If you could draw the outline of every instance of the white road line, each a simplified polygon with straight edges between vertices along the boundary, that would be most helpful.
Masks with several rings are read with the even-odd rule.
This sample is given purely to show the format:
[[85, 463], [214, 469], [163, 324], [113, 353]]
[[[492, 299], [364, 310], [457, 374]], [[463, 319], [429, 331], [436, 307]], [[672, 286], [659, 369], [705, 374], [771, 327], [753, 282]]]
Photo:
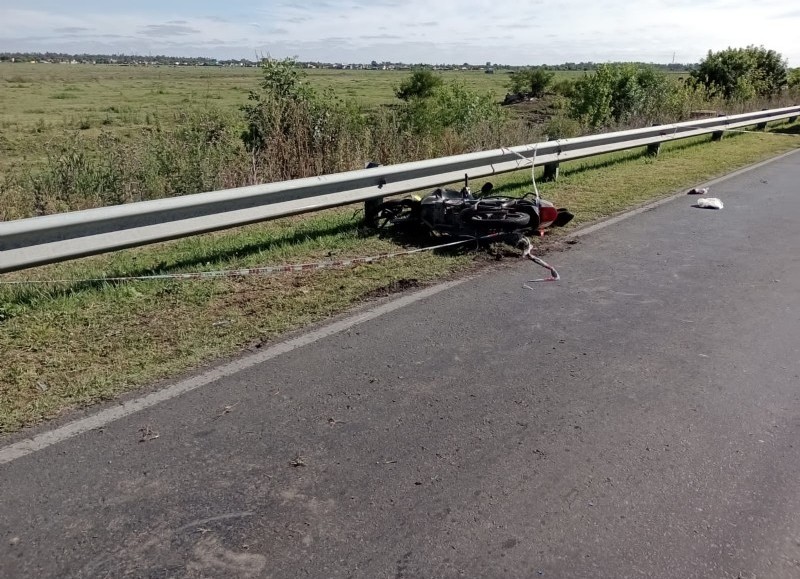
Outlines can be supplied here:
[[249, 355], [139, 398], [127, 401], [87, 417], [7, 446], [0, 449], [0, 464], [7, 463], [94, 429], [176, 397], [284, 354], [315, 342], [442, 292], [453, 288], [470, 279], [469, 277], [436, 285], [367, 310], [290, 340], [279, 343], [260, 352]]

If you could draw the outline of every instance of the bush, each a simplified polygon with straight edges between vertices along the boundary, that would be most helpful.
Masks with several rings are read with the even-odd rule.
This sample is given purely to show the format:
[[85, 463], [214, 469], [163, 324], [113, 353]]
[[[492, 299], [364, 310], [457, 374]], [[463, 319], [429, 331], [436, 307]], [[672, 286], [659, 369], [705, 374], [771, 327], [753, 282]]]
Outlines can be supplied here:
[[794, 68], [788, 72], [787, 77], [787, 84], [790, 89], [800, 89], [800, 68]]
[[73, 136], [47, 152], [47, 163], [45, 169], [38, 173], [29, 175], [28, 184], [33, 194], [34, 211], [39, 215], [118, 203], [122, 201], [118, 196], [124, 184], [124, 172], [122, 168], [122, 160], [116, 147], [108, 147], [102, 155], [93, 155], [85, 142]]
[[265, 60], [262, 64], [263, 81], [259, 90], [250, 93], [250, 103], [242, 107], [246, 128], [242, 136], [245, 145], [253, 156], [254, 178], [259, 181], [284, 180], [351, 169], [363, 164], [366, 130], [366, 120], [361, 109], [352, 102], [339, 99], [331, 89], [319, 95], [305, 80], [305, 73], [291, 60]]
[[0, 183], [0, 221], [6, 221], [25, 218], [36, 214], [33, 197], [20, 181], [10, 176], [5, 176]]
[[574, 91], [576, 82], [568, 78], [563, 78], [553, 83], [552, 88], [553, 92], [558, 95], [563, 97], [570, 98], [573, 96]]
[[580, 123], [574, 119], [562, 115], [558, 115], [551, 118], [546, 125], [544, 129], [546, 138], [549, 140], [578, 137], [582, 131], [582, 127]]
[[512, 93], [526, 93], [538, 98], [542, 97], [554, 77], [554, 73], [541, 69], [527, 69], [512, 73], [508, 86]]
[[780, 54], [772, 50], [768, 50], [763, 47], [749, 46], [745, 48], [730, 48], [717, 52], [709, 51], [706, 57], [690, 75], [695, 84], [704, 86], [711, 95], [719, 95], [727, 101], [745, 102], [756, 97], [775, 97], [787, 84], [787, 64]]
[[433, 95], [434, 91], [443, 84], [442, 78], [431, 71], [426, 69], [421, 69], [415, 71], [395, 89], [395, 93], [396, 97], [402, 100], [407, 101], [414, 99], [423, 99], [428, 98]]
[[629, 122], [635, 117], [639, 117], [644, 122], [657, 118], [676, 87], [665, 74], [648, 67], [641, 67], [629, 64], [615, 65], [599, 65], [594, 74], [586, 75], [575, 83], [570, 102], [570, 116], [594, 128], [616, 123]]
[[507, 118], [505, 113], [490, 94], [481, 94], [468, 88], [462, 83], [456, 81], [439, 86], [428, 99], [412, 99], [401, 108], [402, 127], [414, 133], [440, 134], [447, 128], [461, 133], [481, 123], [501, 123]]
[[155, 129], [146, 132], [140, 146], [129, 150], [129, 158], [136, 159], [134, 164], [128, 163], [128, 172], [134, 186], [126, 195], [128, 199], [137, 200], [166, 197], [197, 193], [237, 185], [246, 169], [244, 150], [236, 118], [213, 109], [208, 109], [177, 114], [174, 128], [164, 130], [158, 123]]

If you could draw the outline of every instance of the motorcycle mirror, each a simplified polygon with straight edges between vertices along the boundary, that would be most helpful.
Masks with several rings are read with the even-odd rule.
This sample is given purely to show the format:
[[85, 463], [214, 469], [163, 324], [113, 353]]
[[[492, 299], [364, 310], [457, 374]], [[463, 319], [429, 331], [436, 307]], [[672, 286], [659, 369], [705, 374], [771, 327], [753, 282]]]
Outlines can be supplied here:
[[486, 182], [481, 188], [481, 193], [482, 195], [486, 195], [493, 190], [493, 184], [490, 182]]

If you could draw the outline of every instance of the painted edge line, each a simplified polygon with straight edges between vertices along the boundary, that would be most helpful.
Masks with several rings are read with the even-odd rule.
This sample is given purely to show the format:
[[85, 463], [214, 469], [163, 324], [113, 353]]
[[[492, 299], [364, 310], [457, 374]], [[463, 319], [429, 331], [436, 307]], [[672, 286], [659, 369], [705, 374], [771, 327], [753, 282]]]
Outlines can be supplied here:
[[102, 410], [97, 413], [9, 445], [0, 449], [0, 464], [4, 464], [33, 453], [65, 440], [105, 425], [109, 423], [177, 397], [213, 382], [315, 342], [437, 294], [450, 289], [468, 281], [470, 277], [435, 285], [359, 313], [297, 337], [274, 345], [262, 351], [249, 355], [138, 398], [124, 402], [117, 406]]
[[[0, 465], [11, 462], [68, 439], [74, 437], [163, 402], [180, 396], [220, 379], [315, 342], [437, 294], [467, 282], [471, 277], [435, 285], [359, 313], [297, 337], [274, 345], [261, 352], [249, 355], [205, 372], [139, 398], [133, 399], [54, 429], [0, 448]], [[582, 237], [590, 234], [685, 196], [685, 192], [681, 192], [579, 229], [569, 234], [568, 238]], [[701, 186], [712, 186], [799, 153], [799, 149], [744, 167], [731, 173], [706, 182]]]

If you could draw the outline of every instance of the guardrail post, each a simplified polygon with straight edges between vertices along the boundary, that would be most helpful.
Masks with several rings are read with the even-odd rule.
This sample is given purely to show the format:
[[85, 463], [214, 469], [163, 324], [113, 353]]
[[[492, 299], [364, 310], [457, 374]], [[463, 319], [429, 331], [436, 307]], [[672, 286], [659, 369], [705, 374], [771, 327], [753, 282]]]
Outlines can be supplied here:
[[548, 182], [549, 181], [556, 181], [558, 177], [559, 173], [559, 165], [558, 161], [553, 163], [549, 163], [544, 165], [544, 170], [542, 178], [542, 181]]
[[[542, 181], [546, 182], [555, 181], [558, 179], [559, 171], [559, 162], [556, 162], [544, 164], [543, 171]], [[548, 138], [548, 142], [556, 139]]]
[[[712, 138], [711, 140], [715, 142], [717, 141], [721, 141], [724, 135], [724, 131], [717, 131], [712, 133]], [[720, 114], [719, 113], [718, 117], [723, 117], [726, 115]]]
[[[380, 206], [384, 201], [384, 197], [376, 197], [378, 198], [369, 199], [364, 202], [364, 224], [369, 227], [375, 227], [377, 224], [377, 217]], [[365, 166], [366, 169], [382, 166], [379, 163], [369, 162]]]
[[380, 198], [365, 200], [364, 207], [364, 224], [370, 227], [375, 227], [377, 224], [377, 218], [380, 205], [384, 202], [384, 198]]
[[[758, 130], [766, 130], [767, 126], [767, 122], [762, 122], [758, 124], [756, 128]], [[769, 109], [763, 108], [762, 111], [765, 111]]]
[[[656, 143], [652, 143], [647, 146], [647, 150], [646, 154], [649, 156], [658, 156], [660, 152], [661, 144], [660, 142]], [[659, 126], [656, 122], [650, 126]]]

